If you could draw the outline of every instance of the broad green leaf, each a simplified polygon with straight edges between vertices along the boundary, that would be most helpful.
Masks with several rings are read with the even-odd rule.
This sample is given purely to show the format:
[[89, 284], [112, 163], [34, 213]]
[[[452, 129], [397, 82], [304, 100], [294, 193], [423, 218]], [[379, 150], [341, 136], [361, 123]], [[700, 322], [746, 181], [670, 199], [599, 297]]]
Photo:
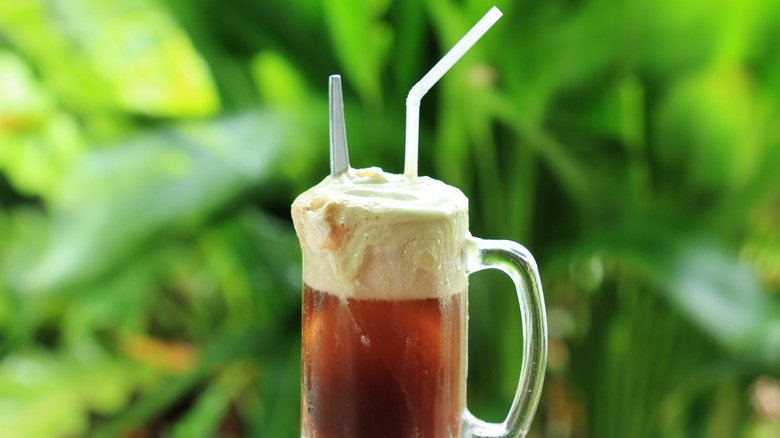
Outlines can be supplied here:
[[44, 117], [53, 105], [53, 98], [45, 89], [34, 76], [28, 64], [15, 53], [6, 49], [0, 49], [0, 134], [19, 129], [29, 129], [39, 118]]
[[130, 362], [114, 357], [94, 345], [85, 344], [71, 350], [53, 354], [45, 351], [19, 352], [5, 356], [0, 362], [0, 429], [6, 438], [43, 438], [69, 436], [81, 436], [87, 433], [90, 413], [106, 415], [114, 414], [124, 408], [133, 392], [148, 384], [154, 376], [146, 369]]
[[92, 436], [99, 438], [117, 436], [147, 424], [157, 415], [179, 400], [210, 375], [231, 363], [254, 356], [266, 362], [291, 340], [285, 336], [280, 334], [283, 327], [263, 326], [243, 329], [221, 335], [207, 345], [197, 366], [183, 375], [168, 379], [164, 385], [156, 385], [147, 391], [123, 413], [110, 419], [94, 429]]
[[591, 1], [584, 4], [558, 23], [550, 23], [554, 28], [546, 41], [541, 42], [544, 52], [549, 58], [541, 61], [550, 64], [548, 72], [554, 76], [554, 82], [559, 93], [571, 90], [582, 90], [595, 82], [615, 65], [617, 56], [633, 52], [634, 29], [631, 25], [635, 17], [630, 16], [628, 3], [599, 1]]
[[587, 247], [595, 253], [603, 254], [624, 265], [653, 284], [669, 303], [679, 310], [687, 319], [729, 352], [768, 364], [780, 362], [780, 302], [762, 288], [754, 271], [710, 235], [683, 224], [659, 220], [655, 222], [643, 221], [630, 221], [593, 239]]
[[347, 84], [354, 83], [366, 103], [377, 105], [382, 103], [382, 93], [380, 79], [387, 62], [392, 36], [391, 28], [380, 18], [390, 4], [385, 0], [333, 0], [325, 2], [324, 9], [333, 45], [344, 69], [344, 78]]
[[[170, 117], [212, 115], [218, 108], [219, 103], [208, 71], [203, 61], [194, 50], [189, 39], [168, 13], [153, 0], [141, 0], [134, 3], [75, 0], [67, 3], [23, 2], [0, 2], [0, 25], [14, 45], [20, 48], [42, 71], [49, 84], [66, 98], [69, 106], [85, 111], [109, 107], [143, 114]], [[55, 31], [61, 27], [66, 31]]]
[[55, 188], [57, 182], [65, 170], [80, 157], [84, 149], [83, 136], [73, 116], [61, 110], [55, 102], [55, 97], [33, 73], [31, 66], [14, 53], [6, 50], [0, 50], [0, 169], [20, 192], [48, 198]]
[[51, 200], [63, 175], [83, 156], [85, 147], [83, 135], [75, 117], [70, 114], [58, 111], [53, 111], [38, 122], [37, 129], [21, 129], [16, 132], [0, 133], [0, 169], [7, 174], [9, 179], [21, 193], [42, 198], [47, 201]]
[[751, 420], [744, 433], [744, 438], [772, 438], [780, 435], [780, 422], [770, 419], [762, 419], [758, 420]]
[[299, 242], [289, 224], [283, 223], [257, 211], [249, 210], [236, 215], [235, 219], [221, 225], [203, 238], [203, 254], [207, 263], [212, 266], [219, 280], [233, 315], [248, 313], [251, 318], [244, 322], [249, 324], [273, 320], [285, 312], [298, 307], [302, 288], [301, 279], [301, 258]]
[[776, 29], [777, 4], [771, 0], [758, 0], [748, 3], [737, 0], [719, 0], [714, 2], [703, 0], [680, 2], [672, 0], [661, 0], [648, 3], [637, 3], [635, 11], [642, 20], [636, 23], [639, 33], [639, 58], [648, 71], [673, 80], [676, 76], [701, 66], [707, 67], [719, 64], [730, 64], [750, 57], [756, 48], [761, 46], [766, 38], [766, 32]]
[[410, 88], [417, 81], [421, 78], [425, 68], [423, 54], [424, 47], [421, 43], [425, 34], [425, 15], [423, 11], [423, 2], [394, 2], [391, 6], [390, 14], [394, 14], [396, 23], [403, 23], [402, 29], [395, 33], [395, 41], [393, 45], [389, 63], [394, 73], [396, 81], [396, 87], [402, 90]]
[[[304, 79], [282, 54], [274, 51], [262, 51], [252, 61], [252, 67], [253, 75], [259, 91], [260, 97], [264, 104], [279, 107], [288, 107], [306, 101], [308, 95], [310, 94]], [[323, 88], [326, 83], [323, 79]]]
[[119, 11], [109, 10], [100, 37], [92, 48], [90, 54], [101, 73], [108, 77], [115, 90], [118, 103], [125, 110], [162, 117], [205, 116], [215, 114], [220, 107], [214, 86], [204, 61], [194, 49], [188, 37], [167, 14], [150, 4], [141, 10]]
[[683, 184], [674, 188], [695, 192], [700, 189], [727, 192], [743, 187], [760, 165], [767, 143], [767, 134], [764, 130], [766, 111], [758, 100], [750, 77], [742, 66], [732, 65], [714, 70], [709, 70], [680, 80], [663, 101], [658, 109], [655, 131], [658, 136], [656, 148], [659, 160], [667, 167], [669, 173], [677, 175], [671, 184]]
[[[111, 95], [109, 81], [97, 72], [87, 53], [81, 50], [67, 38], [73, 35], [58, 32], [51, 20], [51, 9], [53, 4], [33, 1], [27, 2], [4, 1], [0, 1], [0, 27], [15, 49], [23, 53], [25, 57], [40, 69], [48, 86], [72, 108], [86, 109], [91, 108], [105, 108], [111, 100]], [[81, 19], [96, 25], [96, 17], [84, 14]], [[66, 7], [75, 7], [78, 2], [69, 2]]]
[[145, 135], [110, 148], [94, 151], [70, 171], [60, 185], [53, 208], [48, 246], [43, 254], [28, 261], [29, 265], [17, 278], [16, 286], [21, 290], [36, 291], [64, 288], [99, 277], [145, 248], [161, 243], [160, 236], [180, 236], [192, 232], [245, 193], [284, 175], [288, 164], [293, 165], [295, 156], [318, 144], [307, 140], [308, 129], [305, 121], [262, 112], [254, 112], [206, 124], [194, 124]]

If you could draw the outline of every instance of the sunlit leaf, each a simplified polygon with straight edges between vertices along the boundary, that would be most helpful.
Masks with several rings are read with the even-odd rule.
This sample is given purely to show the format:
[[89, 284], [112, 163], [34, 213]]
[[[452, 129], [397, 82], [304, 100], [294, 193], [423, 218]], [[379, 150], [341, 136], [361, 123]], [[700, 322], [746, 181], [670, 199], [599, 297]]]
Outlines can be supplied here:
[[0, 50], [0, 169], [19, 190], [27, 194], [49, 198], [63, 172], [80, 157], [84, 147], [82, 134], [74, 118], [57, 107], [54, 96], [34, 74], [30, 66], [12, 52]]
[[368, 103], [377, 104], [381, 102], [381, 89], [379, 79], [386, 64], [393, 33], [388, 25], [379, 18], [385, 11], [389, 2], [382, 0], [335, 0], [326, 2], [325, 12], [334, 47], [345, 70], [345, 78], [350, 82], [355, 83], [363, 98]]
[[[285, 107], [306, 101], [309, 91], [303, 78], [282, 54], [271, 51], [265, 51], [260, 53], [253, 59], [252, 68], [254, 76], [261, 98], [265, 104]], [[323, 79], [323, 88], [326, 83]]]
[[0, 392], [4, 401], [0, 404], [0, 429], [7, 437], [41, 438], [84, 435], [88, 429], [90, 413], [113, 414], [125, 407], [132, 392], [147, 384], [154, 375], [130, 362], [115, 358], [93, 345], [83, 345], [70, 351], [54, 354], [41, 351], [26, 353], [20, 352], [6, 356], [0, 362]]
[[[24, 2], [0, 2], [0, 23], [13, 43], [24, 50], [55, 88], [71, 100], [66, 103], [82, 110], [91, 110], [108, 106], [150, 115], [167, 116], [200, 116], [213, 114], [218, 108], [219, 103], [206, 66], [194, 50], [188, 38], [166, 12], [154, 0], [142, 0], [132, 4], [83, 0], [76, 0], [66, 3]], [[85, 93], [84, 89], [91, 89], [93, 93]]]
[[293, 120], [261, 112], [255, 112], [208, 124], [194, 125], [147, 135], [107, 149], [94, 152], [70, 172], [59, 188], [51, 226], [50, 242], [46, 251], [19, 280], [17, 286], [23, 290], [45, 290], [64, 287], [103, 275], [107, 270], [146, 247], [155, 244], [160, 233], [178, 235], [195, 229], [247, 191], [285, 173], [277, 168], [285, 165], [290, 153], [301, 152], [317, 143], [301, 141], [307, 131], [304, 125], [292, 126]]
[[765, 115], [765, 110], [757, 100], [750, 78], [744, 68], [735, 65], [697, 74], [678, 82], [659, 108], [656, 131], [658, 135], [657, 152], [661, 162], [677, 175], [675, 181], [689, 187], [713, 189], [727, 191], [743, 186], [757, 169], [766, 146], [766, 134], [763, 130]]
[[669, 223], [660, 219], [655, 223], [641, 221], [629, 222], [591, 241], [589, 248], [596, 253], [606, 254], [620, 261], [655, 285], [659, 292], [692, 323], [730, 352], [768, 363], [780, 362], [780, 303], [762, 289], [755, 272], [719, 242], [702, 231], [691, 230], [689, 225]]

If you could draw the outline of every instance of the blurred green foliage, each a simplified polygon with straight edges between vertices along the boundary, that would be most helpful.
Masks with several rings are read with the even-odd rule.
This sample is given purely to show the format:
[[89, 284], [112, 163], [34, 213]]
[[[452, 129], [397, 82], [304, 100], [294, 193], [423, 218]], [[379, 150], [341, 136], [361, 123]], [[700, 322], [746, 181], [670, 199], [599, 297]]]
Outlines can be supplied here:
[[[288, 217], [291, 199], [327, 173], [327, 75], [343, 74], [352, 165], [402, 171], [405, 93], [490, 6], [486, 1], [300, 0], [296, 2], [249, 0], [134, 0], [129, 2], [0, 0], [0, 434], [4, 437], [299, 436], [300, 252]], [[422, 101], [420, 170], [462, 189], [470, 197], [473, 235], [518, 240], [536, 254], [545, 288], [551, 335], [547, 382], [532, 433], [533, 437], [775, 437], [780, 435], [780, 82], [780, 4], [773, 0], [499, 1], [504, 17]], [[469, 407], [492, 422], [502, 419], [513, 395], [521, 358], [519, 318], [508, 278], [479, 273], [471, 284]]]

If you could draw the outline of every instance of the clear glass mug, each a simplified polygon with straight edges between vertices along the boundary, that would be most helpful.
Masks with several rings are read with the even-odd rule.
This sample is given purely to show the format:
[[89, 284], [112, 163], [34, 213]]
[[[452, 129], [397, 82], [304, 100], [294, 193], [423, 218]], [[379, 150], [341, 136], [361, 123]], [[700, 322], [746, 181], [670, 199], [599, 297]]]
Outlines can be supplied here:
[[304, 286], [303, 333], [302, 438], [354, 438], [523, 437], [527, 433], [538, 403], [545, 371], [547, 342], [546, 321], [542, 289], [536, 264], [530, 252], [516, 242], [474, 239], [476, 250], [466, 258], [465, 272], [469, 274], [491, 268], [505, 271], [515, 283], [522, 317], [523, 343], [523, 359], [518, 388], [506, 420], [501, 423], [484, 422], [471, 415], [465, 406], [467, 313], [467, 292], [459, 290], [447, 297], [418, 300], [347, 300]]

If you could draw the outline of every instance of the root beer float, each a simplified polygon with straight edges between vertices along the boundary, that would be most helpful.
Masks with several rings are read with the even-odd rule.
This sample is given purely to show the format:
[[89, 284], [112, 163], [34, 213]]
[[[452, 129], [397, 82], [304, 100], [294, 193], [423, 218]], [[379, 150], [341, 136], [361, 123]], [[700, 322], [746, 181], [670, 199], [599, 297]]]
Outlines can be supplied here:
[[295, 227], [302, 245], [304, 262], [302, 434], [307, 437], [458, 437], [465, 392], [466, 353], [466, 252], [475, 246], [469, 242], [467, 200], [460, 190], [429, 178], [413, 178], [385, 173], [377, 168], [350, 170], [329, 178], [295, 199], [292, 209]]
[[[417, 136], [420, 98], [502, 14], [494, 6], [411, 91], [407, 100], [407, 118], [405, 174], [398, 175], [384, 172], [379, 168], [355, 169], [349, 168], [339, 76], [330, 76], [331, 175], [293, 201], [292, 216], [303, 254], [302, 407], [301, 438], [418, 438], [521, 437], [526, 435], [538, 402], [546, 359], [546, 325], [541, 287], [534, 259], [526, 249], [514, 242], [480, 240], [469, 235], [467, 199], [459, 189], [430, 178], [417, 176]], [[517, 287], [523, 322], [523, 365], [515, 398], [506, 421], [494, 425], [474, 418], [466, 409], [467, 307], [468, 274], [492, 267], [509, 273]]]

